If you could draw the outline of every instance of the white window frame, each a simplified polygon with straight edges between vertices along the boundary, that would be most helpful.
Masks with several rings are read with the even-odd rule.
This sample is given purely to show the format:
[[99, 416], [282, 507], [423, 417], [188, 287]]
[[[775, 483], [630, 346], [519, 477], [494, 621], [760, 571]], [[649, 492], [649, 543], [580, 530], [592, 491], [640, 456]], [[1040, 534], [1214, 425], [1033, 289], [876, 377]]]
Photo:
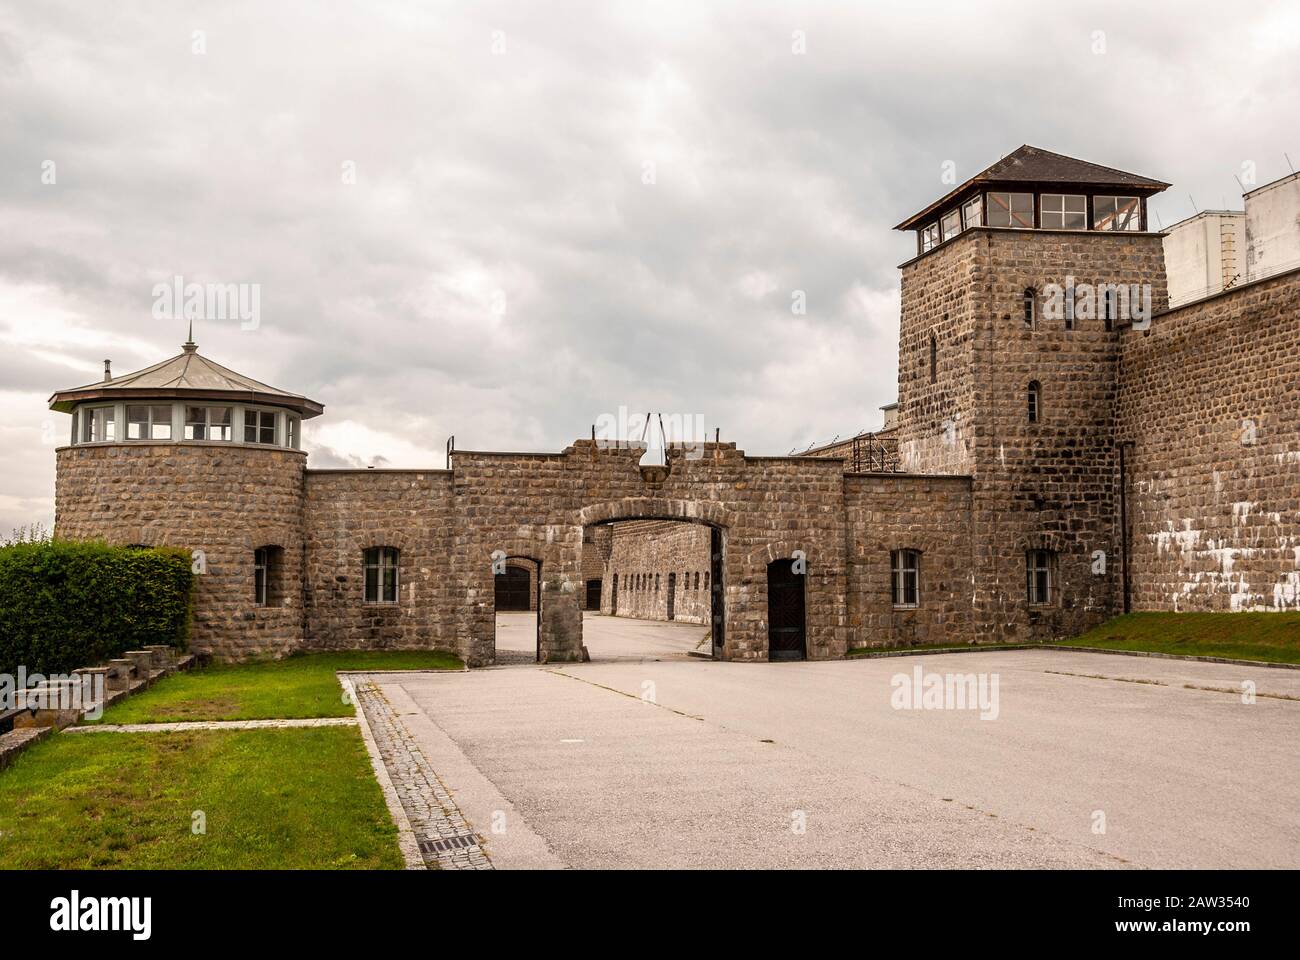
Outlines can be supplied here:
[[[234, 436], [235, 414], [236, 407], [232, 404], [192, 404], [188, 403], [183, 406], [182, 423], [182, 439], [191, 441], [198, 440], [213, 442], [231, 442]], [[230, 436], [216, 439], [212, 438], [212, 410], [227, 409], [230, 413], [229, 423], [223, 425], [230, 430]], [[204, 410], [204, 436], [200, 438], [189, 437], [187, 434], [191, 425], [197, 425], [198, 421], [190, 421], [189, 412], [191, 408]]]
[[1026, 398], [1027, 405], [1026, 410], [1028, 422], [1032, 424], [1042, 423], [1042, 393], [1041, 382], [1037, 380], [1031, 380], [1027, 387]]
[[[995, 205], [992, 201], [985, 205], [985, 225], [1014, 229], [1033, 229], [1034, 196], [1032, 193], [1005, 191], [990, 191], [986, 194], [990, 201], [994, 198], [1006, 197], [1005, 210], [1008, 221], [1006, 225], [993, 223], [991, 215], [994, 211]], [[1017, 224], [1018, 219], [1013, 212], [1014, 202], [1015, 197], [1025, 197], [1029, 199], [1028, 208], [1029, 222], [1027, 223], [1021, 220]]]
[[[917, 609], [920, 605], [920, 552], [914, 549], [898, 549], [891, 552], [891, 602], [894, 609]], [[913, 599], [909, 602], [907, 598], [907, 579], [910, 574]]]
[[[243, 443], [252, 445], [265, 446], [281, 446], [280, 441], [279, 411], [271, 408], [252, 406], [241, 406], [240, 411], [240, 438]], [[272, 439], [268, 442], [260, 439], [260, 435], [264, 427], [261, 419], [268, 414], [271, 418], [271, 427]], [[251, 413], [256, 418], [255, 435], [259, 439], [247, 440], [248, 418]]]
[[[976, 196], [965, 202], [962, 206], [962, 220], [964, 229], [969, 229], [983, 225], [983, 207], [982, 194]], [[973, 207], [974, 213], [971, 213]]]
[[921, 231], [921, 248], [923, 253], [932, 250], [941, 242], [940, 237], [939, 221], [935, 222], [923, 227]]
[[[1052, 553], [1047, 550], [1036, 549], [1028, 551], [1026, 556], [1027, 586], [1027, 599], [1030, 606], [1051, 606], [1053, 596]], [[1044, 590], [1040, 593], [1039, 587], [1039, 574], [1043, 575]]]
[[[946, 241], [960, 234], [963, 230], [962, 221], [962, 216], [960, 208], [954, 208], [943, 215], [940, 220], [941, 237], [942, 241]], [[949, 221], [955, 218], [955, 229], [949, 232]]]
[[[78, 442], [83, 444], [94, 443], [116, 442], [117, 434], [117, 413], [116, 404], [99, 404], [80, 407], [80, 424], [81, 438]], [[97, 415], [107, 410], [107, 415], [100, 421]], [[96, 426], [101, 426], [100, 432], [106, 435], [96, 436]], [[107, 436], [110, 431], [113, 436]]]
[[[390, 546], [378, 545], [363, 550], [363, 601], [369, 605], [396, 605], [400, 599], [400, 549]], [[393, 572], [392, 582], [393, 584], [392, 599], [384, 598], [384, 572], [390, 568]], [[376, 570], [376, 586], [375, 599], [370, 598], [368, 573], [372, 569]], [[370, 559], [370, 551], [376, 551], [374, 563]]]
[[[1040, 205], [1039, 220], [1041, 229], [1078, 230], [1088, 230], [1088, 197], [1084, 195], [1060, 194], [1040, 194]], [[1077, 226], [1067, 226], [1067, 220], [1070, 216], [1079, 218]], [[1082, 209], [1071, 209], [1076, 206]], [[1049, 223], [1049, 219], [1057, 221]], [[1078, 201], [1077, 204], [1070, 201]]]
[[[127, 442], [139, 442], [148, 440], [167, 441], [171, 440], [175, 431], [174, 416], [174, 404], [142, 403], [124, 403], [124, 417], [126, 425], [126, 431], [125, 438]], [[139, 421], [131, 421], [130, 410], [136, 407], [143, 407], [148, 411], [147, 418], [144, 422], [147, 435], [142, 437], [131, 437], [130, 433], [132, 424]], [[154, 427], [166, 425], [168, 432], [168, 437], [153, 437]], [[157, 420], [154, 416], [155, 411], [164, 409], [168, 412], [165, 420]]]
[[291, 414], [285, 414], [285, 441], [284, 446], [290, 449], [299, 449], [301, 441], [301, 418]]
[[[1140, 198], [1115, 195], [1093, 195], [1093, 207], [1092, 230], [1127, 232], [1140, 232], [1142, 228], [1141, 219], [1142, 214]], [[1112, 209], [1104, 214], [1097, 209], [1099, 201], [1108, 202]], [[1120, 214], [1126, 210], [1130, 212], [1124, 226], [1120, 226]], [[1126, 205], [1121, 210], [1121, 204]]]

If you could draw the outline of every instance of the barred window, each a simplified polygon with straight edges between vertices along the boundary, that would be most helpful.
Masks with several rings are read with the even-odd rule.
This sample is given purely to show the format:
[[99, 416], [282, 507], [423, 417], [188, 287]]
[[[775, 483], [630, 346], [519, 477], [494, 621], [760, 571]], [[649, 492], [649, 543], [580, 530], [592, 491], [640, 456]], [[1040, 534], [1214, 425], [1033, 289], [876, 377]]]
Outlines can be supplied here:
[[905, 608], [917, 607], [919, 603], [919, 554], [916, 550], [905, 549], [892, 551], [891, 558], [892, 603], [894, 607]]
[[1031, 550], [1027, 552], [1026, 569], [1028, 602], [1032, 605], [1044, 605], [1052, 603], [1052, 552], [1045, 550]]
[[398, 567], [399, 551], [394, 547], [382, 546], [365, 549], [364, 554], [364, 598], [366, 603], [396, 603], [398, 599]]

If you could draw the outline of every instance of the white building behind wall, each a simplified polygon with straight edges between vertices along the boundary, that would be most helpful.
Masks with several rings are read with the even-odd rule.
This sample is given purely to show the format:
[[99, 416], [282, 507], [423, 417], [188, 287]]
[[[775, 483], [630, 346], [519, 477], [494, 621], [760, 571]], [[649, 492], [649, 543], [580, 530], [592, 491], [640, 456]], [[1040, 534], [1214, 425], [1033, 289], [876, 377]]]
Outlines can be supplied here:
[[1300, 174], [1293, 174], [1245, 194], [1245, 235], [1247, 279], [1252, 280], [1300, 267]]

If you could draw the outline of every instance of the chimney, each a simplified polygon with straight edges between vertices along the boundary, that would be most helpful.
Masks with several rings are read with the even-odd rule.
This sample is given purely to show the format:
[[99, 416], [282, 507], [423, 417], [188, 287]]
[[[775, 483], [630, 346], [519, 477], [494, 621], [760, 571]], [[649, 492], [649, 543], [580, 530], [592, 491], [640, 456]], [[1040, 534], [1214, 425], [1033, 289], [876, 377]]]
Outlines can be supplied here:
[[103, 381], [107, 382], [112, 379], [111, 368], [111, 360], [105, 358], [104, 363], [104, 368]]

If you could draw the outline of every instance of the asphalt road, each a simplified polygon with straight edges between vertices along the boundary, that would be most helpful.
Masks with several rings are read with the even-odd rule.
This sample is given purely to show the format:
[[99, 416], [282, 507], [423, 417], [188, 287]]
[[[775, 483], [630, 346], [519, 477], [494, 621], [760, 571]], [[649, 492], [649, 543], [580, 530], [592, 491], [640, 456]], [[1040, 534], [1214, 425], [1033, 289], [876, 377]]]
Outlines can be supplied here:
[[[585, 867], [1300, 867], [1300, 698], [1300, 680], [1300, 672], [1056, 651], [1023, 651], [815, 663], [733, 664], [688, 659], [493, 668], [466, 673], [378, 677], [418, 720], [432, 758], [500, 868], [564, 864]], [[997, 680], [996, 718], [980, 719], [979, 709], [901, 709], [897, 699], [918, 666], [926, 674], [974, 674]], [[494, 810], [504, 809], [529, 844], [513, 844], [486, 831]], [[1242, 680], [1256, 683], [1255, 703], [1242, 703]], [[514, 845], [533, 853], [515, 858]]]

